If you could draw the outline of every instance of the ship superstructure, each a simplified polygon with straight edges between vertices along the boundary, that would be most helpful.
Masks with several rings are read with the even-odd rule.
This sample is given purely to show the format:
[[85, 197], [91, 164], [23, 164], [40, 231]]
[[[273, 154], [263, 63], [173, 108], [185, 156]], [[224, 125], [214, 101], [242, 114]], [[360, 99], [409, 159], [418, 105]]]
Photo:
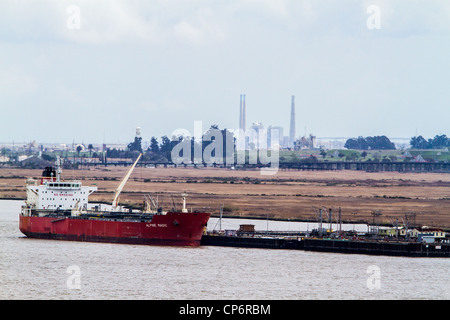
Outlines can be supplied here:
[[28, 179], [26, 184], [27, 196], [26, 205], [28, 208], [56, 210], [57, 209], [64, 210], [71, 209], [83, 209], [87, 210], [88, 200], [89, 195], [98, 190], [96, 186], [83, 186], [80, 180], [62, 181], [60, 178], [61, 171], [60, 166], [60, 160], [58, 157], [57, 162], [57, 171], [52, 167], [46, 167], [43, 173], [39, 184], [37, 180], [32, 179]]

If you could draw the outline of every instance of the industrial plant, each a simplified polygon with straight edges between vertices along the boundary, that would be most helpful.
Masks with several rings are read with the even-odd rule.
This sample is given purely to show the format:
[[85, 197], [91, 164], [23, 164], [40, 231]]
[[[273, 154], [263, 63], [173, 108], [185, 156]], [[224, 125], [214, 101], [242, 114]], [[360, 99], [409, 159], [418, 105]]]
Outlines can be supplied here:
[[270, 149], [274, 149], [272, 148], [291, 150], [312, 149], [317, 149], [316, 137], [313, 135], [298, 137], [296, 135], [296, 121], [295, 98], [294, 94], [291, 97], [290, 124], [289, 131], [289, 135], [284, 135], [284, 129], [282, 126], [268, 125], [266, 128], [262, 122], [252, 122], [251, 126], [247, 128], [246, 123], [246, 94], [241, 94], [240, 99], [239, 130], [244, 133], [245, 136], [238, 148], [247, 150]]

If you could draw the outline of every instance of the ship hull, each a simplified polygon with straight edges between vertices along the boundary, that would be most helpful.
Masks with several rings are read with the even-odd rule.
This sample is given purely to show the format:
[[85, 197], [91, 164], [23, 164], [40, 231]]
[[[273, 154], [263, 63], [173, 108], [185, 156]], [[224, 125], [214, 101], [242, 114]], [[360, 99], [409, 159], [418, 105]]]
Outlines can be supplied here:
[[151, 221], [129, 221], [110, 219], [85, 219], [77, 217], [48, 217], [28, 216], [20, 215], [19, 223], [20, 231], [28, 237], [32, 238], [79, 241], [134, 244], [153, 245], [190, 246], [199, 246], [207, 222], [210, 216], [210, 213], [196, 213], [170, 212], [164, 215], [155, 215]]

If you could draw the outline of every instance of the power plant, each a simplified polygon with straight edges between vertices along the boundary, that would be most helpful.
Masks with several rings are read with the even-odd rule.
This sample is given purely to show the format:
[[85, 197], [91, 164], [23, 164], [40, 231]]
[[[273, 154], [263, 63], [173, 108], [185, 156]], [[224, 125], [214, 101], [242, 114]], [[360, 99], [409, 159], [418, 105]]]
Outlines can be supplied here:
[[291, 95], [290, 125], [289, 132], [289, 136], [283, 136], [283, 127], [270, 125], [266, 127], [260, 122], [252, 122], [252, 125], [247, 128], [246, 123], [246, 95], [241, 93], [240, 98], [239, 128], [241, 133], [244, 133], [245, 137], [238, 142], [238, 148], [241, 150], [247, 149], [274, 148], [272, 147], [284, 148], [293, 150], [306, 149], [312, 149], [315, 147], [316, 137], [312, 135], [308, 137], [296, 137], [296, 123], [295, 100], [295, 95]]

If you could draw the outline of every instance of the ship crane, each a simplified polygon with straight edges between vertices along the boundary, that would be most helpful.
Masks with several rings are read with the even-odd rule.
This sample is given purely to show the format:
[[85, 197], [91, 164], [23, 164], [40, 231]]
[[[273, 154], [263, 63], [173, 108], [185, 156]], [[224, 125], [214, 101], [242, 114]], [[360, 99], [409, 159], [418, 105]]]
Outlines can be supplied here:
[[119, 196], [127, 181], [135, 167], [142, 155], [142, 153], [140, 153], [138, 157], [125, 176], [115, 191], [115, 195], [112, 204], [113, 210], [117, 208]]

